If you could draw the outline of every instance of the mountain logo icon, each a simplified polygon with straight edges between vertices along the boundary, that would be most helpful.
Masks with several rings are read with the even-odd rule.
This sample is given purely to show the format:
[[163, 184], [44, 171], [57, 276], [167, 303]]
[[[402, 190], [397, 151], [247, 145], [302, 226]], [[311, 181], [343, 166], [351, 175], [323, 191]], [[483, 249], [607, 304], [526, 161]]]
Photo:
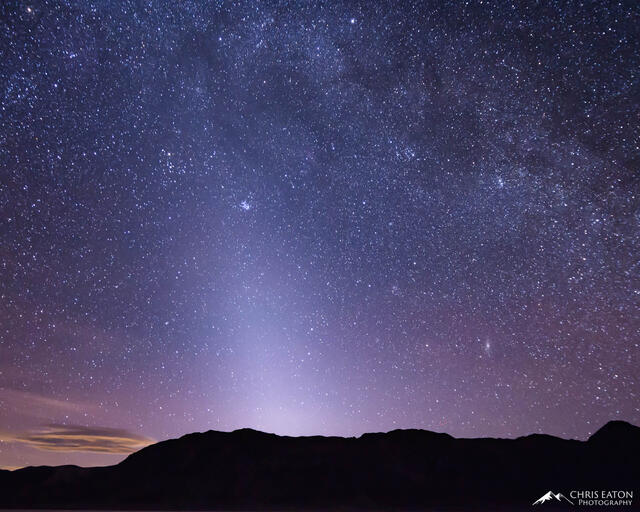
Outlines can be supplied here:
[[573, 502], [561, 493], [556, 493], [549, 491], [534, 502], [533, 501], [533, 505], [539, 505], [551, 500], [561, 501], [564, 500], [573, 505]]

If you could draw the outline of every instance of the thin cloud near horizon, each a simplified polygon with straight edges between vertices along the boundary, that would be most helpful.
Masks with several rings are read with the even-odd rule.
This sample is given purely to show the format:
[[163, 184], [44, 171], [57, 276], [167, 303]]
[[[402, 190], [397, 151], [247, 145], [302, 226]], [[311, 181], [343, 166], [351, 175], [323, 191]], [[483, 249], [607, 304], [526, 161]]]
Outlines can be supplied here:
[[154, 443], [152, 439], [132, 433], [125, 429], [96, 426], [50, 424], [30, 431], [13, 435], [9, 440], [21, 443], [43, 451], [73, 452], [86, 452], [116, 454], [127, 454]]

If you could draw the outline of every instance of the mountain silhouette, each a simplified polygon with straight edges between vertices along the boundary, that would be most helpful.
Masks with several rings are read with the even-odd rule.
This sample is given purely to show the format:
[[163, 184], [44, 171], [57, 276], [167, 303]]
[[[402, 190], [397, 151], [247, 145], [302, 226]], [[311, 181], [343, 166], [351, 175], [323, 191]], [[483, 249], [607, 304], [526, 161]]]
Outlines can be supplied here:
[[[74, 466], [36, 467], [0, 472], [0, 508], [34, 508], [238, 510], [293, 509], [424, 509], [441, 508], [487, 510], [526, 508], [548, 488], [568, 494], [573, 489], [622, 489], [638, 491], [640, 479], [640, 428], [617, 420], [606, 425], [585, 442], [536, 434], [514, 439], [456, 439], [449, 435], [419, 430], [397, 430], [386, 433], [365, 434], [357, 438], [325, 437], [287, 437], [246, 429], [228, 433], [213, 431], [191, 434], [145, 447], [115, 466], [88, 468]], [[628, 509], [640, 507], [640, 499], [636, 502]]]
[[553, 499], [560, 501], [564, 500], [572, 504], [572, 502], [561, 493], [553, 493], [552, 491], [548, 491], [548, 492], [534, 502], [533, 505], [538, 505], [549, 501]]

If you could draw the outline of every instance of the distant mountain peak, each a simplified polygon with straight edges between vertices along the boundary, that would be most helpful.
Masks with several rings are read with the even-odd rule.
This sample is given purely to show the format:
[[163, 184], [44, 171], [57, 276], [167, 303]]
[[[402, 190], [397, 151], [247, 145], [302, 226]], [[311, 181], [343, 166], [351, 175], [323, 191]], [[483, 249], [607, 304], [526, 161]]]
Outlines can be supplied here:
[[620, 420], [613, 420], [608, 422], [593, 434], [589, 437], [589, 442], [610, 442], [615, 441], [624, 443], [629, 438], [637, 437], [640, 433], [640, 427], [634, 425], [628, 422]]

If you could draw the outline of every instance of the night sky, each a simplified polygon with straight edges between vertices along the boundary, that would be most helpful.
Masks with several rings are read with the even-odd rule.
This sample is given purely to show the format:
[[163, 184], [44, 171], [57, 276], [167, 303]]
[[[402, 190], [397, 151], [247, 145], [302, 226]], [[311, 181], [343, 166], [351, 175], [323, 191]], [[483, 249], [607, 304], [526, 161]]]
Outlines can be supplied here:
[[85, 465], [113, 463], [147, 443], [196, 431], [250, 427], [283, 435], [350, 435], [401, 428], [423, 428], [463, 436], [515, 436], [538, 432], [583, 439], [611, 418], [640, 423], [640, 9], [638, 2], [415, 2], [403, 1], [267, 2], [69, 1], [1, 2], [0, 25], [0, 467], [70, 463]]

